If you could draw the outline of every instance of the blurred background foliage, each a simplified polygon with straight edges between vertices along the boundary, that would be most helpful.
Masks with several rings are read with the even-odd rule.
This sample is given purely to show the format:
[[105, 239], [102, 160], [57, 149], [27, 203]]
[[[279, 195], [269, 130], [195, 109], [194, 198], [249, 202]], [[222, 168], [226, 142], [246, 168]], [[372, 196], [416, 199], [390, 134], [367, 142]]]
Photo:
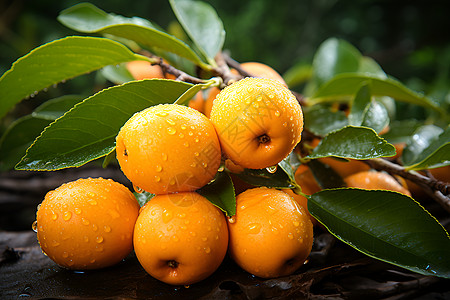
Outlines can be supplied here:
[[[223, 21], [226, 32], [225, 48], [233, 58], [240, 62], [251, 61], [263, 62], [273, 67], [282, 74], [293, 67], [311, 64], [314, 53], [322, 42], [331, 37], [341, 38], [352, 44], [365, 55], [372, 57], [382, 66], [386, 73], [398, 79], [411, 88], [444, 101], [449, 101], [450, 71], [450, 41], [448, 31], [450, 27], [450, 2], [445, 0], [439, 1], [405, 1], [371, 0], [349, 1], [327, 0], [289, 0], [285, 1], [259, 0], [244, 1], [240, 0], [212, 0], [208, 2], [214, 7]], [[69, 35], [81, 35], [63, 26], [55, 19], [60, 11], [82, 1], [70, 0], [55, 1], [51, 0], [0, 0], [0, 73], [6, 72], [16, 59], [26, 54], [34, 48], [46, 42]], [[173, 33], [180, 30], [167, 0], [135, 1], [112, 0], [108, 1], [93, 0], [89, 1], [107, 12], [111, 12], [129, 17], [136, 16], [148, 19]], [[89, 74], [59, 85], [57, 89], [51, 89], [44, 95], [38, 94], [33, 101], [25, 101], [17, 107], [10, 117], [29, 113], [33, 108], [47, 99], [70, 93], [92, 94], [92, 82], [102, 85], [107, 84], [95, 74]]]

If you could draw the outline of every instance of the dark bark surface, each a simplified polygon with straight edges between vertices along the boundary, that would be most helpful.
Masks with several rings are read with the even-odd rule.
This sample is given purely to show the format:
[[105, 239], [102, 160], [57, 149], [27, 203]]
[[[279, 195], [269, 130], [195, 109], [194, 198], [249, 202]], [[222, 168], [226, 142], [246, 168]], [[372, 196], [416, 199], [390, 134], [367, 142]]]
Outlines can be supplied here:
[[[103, 169], [95, 167], [84, 167], [77, 169], [47, 173], [21, 172], [0, 173], [0, 299], [187, 299], [368, 299], [450, 299], [450, 280], [416, 274], [380, 261], [368, 257], [339, 241], [320, 227], [316, 229], [314, 246], [308, 262], [291, 276], [267, 280], [260, 279], [243, 271], [227, 258], [216, 272], [206, 280], [188, 287], [167, 285], [154, 279], [143, 270], [133, 253], [116, 266], [104, 269], [86, 272], [75, 272], [59, 267], [41, 252], [34, 233], [31, 228], [37, 206], [42, 200], [46, 192], [65, 182], [82, 177], [102, 177], [109, 178], [130, 185], [116, 168]], [[431, 203], [426, 208], [438, 218], [445, 215], [437, 204]]]

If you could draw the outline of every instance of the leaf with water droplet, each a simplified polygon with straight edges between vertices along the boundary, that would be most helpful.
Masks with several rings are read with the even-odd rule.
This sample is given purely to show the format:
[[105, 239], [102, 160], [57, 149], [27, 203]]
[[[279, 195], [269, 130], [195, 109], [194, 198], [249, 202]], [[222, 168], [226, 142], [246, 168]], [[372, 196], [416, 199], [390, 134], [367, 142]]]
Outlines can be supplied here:
[[236, 211], [236, 203], [234, 187], [230, 177], [226, 172], [218, 172], [214, 181], [213, 181], [199, 190], [198, 189], [198, 193], [205, 197], [212, 203], [226, 213], [227, 216], [231, 216], [235, 215]]

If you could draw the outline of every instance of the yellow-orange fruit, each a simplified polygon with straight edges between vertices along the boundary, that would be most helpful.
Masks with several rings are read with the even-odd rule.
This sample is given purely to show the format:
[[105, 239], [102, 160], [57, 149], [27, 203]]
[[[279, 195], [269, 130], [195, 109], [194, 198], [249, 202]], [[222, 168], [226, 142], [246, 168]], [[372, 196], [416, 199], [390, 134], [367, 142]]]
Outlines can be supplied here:
[[222, 212], [205, 198], [194, 192], [188, 192], [164, 195], [157, 195], [142, 208], [135, 227], [134, 236], [135, 253], [140, 263], [149, 274], [159, 280], [169, 284], [178, 285], [189, 285], [200, 281], [208, 277], [218, 268], [225, 256], [228, 244], [228, 234], [227, 223]]
[[164, 104], [148, 108], [132, 116], [121, 129], [116, 139], [116, 149], [118, 161], [123, 172], [135, 186], [154, 194], [163, 194], [175, 192], [194, 191], [206, 185], [215, 175], [219, 167], [221, 159], [220, 145], [213, 124], [203, 114], [189, 107], [175, 104]]
[[361, 189], [376, 190], [378, 189], [383, 190], [389, 190], [398, 192], [406, 195], [411, 196], [410, 191], [399, 183], [395, 178], [384, 172], [372, 171], [364, 171], [355, 173], [343, 179], [348, 187], [363, 188]]
[[95, 178], [97, 179], [87, 178], [64, 184], [56, 189], [47, 193], [37, 212], [37, 220], [36, 227], [38, 240], [43, 251], [56, 263], [66, 268], [79, 270], [103, 268], [116, 264], [126, 257], [132, 250], [132, 236], [136, 220], [138, 216], [139, 206], [133, 194], [124, 186], [109, 179]]
[[277, 80], [258, 78], [246, 78], [236, 82], [222, 90], [213, 102], [210, 118], [216, 129], [223, 151], [232, 162], [245, 168], [260, 169], [276, 165], [290, 153], [300, 140], [303, 127], [303, 116], [301, 107], [293, 94]]
[[229, 244], [229, 253], [234, 260], [241, 268], [254, 275], [265, 278], [271, 278], [289, 275], [296, 271], [304, 262], [310, 254], [313, 242], [313, 226], [304, 208], [298, 205], [291, 196], [279, 190], [262, 187], [247, 190], [237, 196], [237, 209], [234, 223], [229, 222], [230, 239]]

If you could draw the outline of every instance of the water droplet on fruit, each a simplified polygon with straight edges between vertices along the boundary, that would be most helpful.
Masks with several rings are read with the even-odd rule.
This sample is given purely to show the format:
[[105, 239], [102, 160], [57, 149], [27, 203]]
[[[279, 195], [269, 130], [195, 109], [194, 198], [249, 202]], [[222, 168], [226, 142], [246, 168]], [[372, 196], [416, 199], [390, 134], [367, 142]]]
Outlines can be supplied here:
[[155, 176], [154, 180], [155, 178], [155, 182], [160, 182], [161, 178], [159, 176]]
[[164, 210], [162, 214], [162, 219], [164, 223], [168, 223], [173, 217], [173, 213], [171, 211], [165, 210]]
[[288, 236], [288, 238], [292, 240], [294, 237], [292, 233], [289, 233]]
[[155, 169], [157, 173], [158, 172], [161, 172], [162, 170], [163, 169], [161, 165], [156, 165]]
[[224, 165], [221, 165], [220, 167], [219, 165], [218, 172], [223, 172], [225, 170], [225, 166]]
[[63, 220], [68, 221], [71, 219], [72, 215], [73, 214], [69, 211], [65, 211], [67, 212], [64, 212], [63, 216]]
[[247, 230], [249, 234], [257, 234], [259, 233], [261, 229], [261, 225], [256, 223], [252, 223], [248, 225]]
[[154, 113], [158, 116], [163, 117], [164, 117], [168, 115], [168, 113], [163, 111], [161, 111], [159, 112]]
[[75, 214], [80, 215], [82, 211], [80, 208], [76, 208], [74, 209], [75, 213]]
[[89, 242], [89, 237], [88, 236], [84, 236], [83, 238], [84, 242]]
[[137, 186], [133, 184], [133, 189], [134, 189], [136, 193], [143, 193], [144, 191], [144, 190]]
[[181, 128], [183, 130], [187, 129], [186, 128], [186, 126], [185, 125], [181, 125], [180, 129]]
[[205, 253], [209, 254], [211, 251], [210, 247], [205, 247], [207, 248], [204, 248]]
[[279, 233], [277, 228], [276, 227], [272, 227], [271, 229], [274, 234], [278, 234]]
[[97, 205], [97, 201], [93, 199], [89, 200], [88, 199], [88, 203], [93, 206], [96, 206]]
[[166, 121], [167, 123], [173, 126], [176, 124], [175, 121], [171, 120], [173, 119], [167, 118]]
[[163, 153], [161, 154], [162, 158], [163, 161], [167, 161], [168, 159], [168, 155], [165, 153]]
[[228, 222], [232, 224], [236, 222], [236, 217], [234, 216], [230, 216], [232, 217], [228, 217]]
[[186, 141], [183, 145], [186, 147], [189, 147], [189, 143], [187, 142]]
[[32, 230], [35, 232], [39, 231], [37, 229], [37, 220], [35, 220], [32, 224]]
[[274, 115], [277, 117], [281, 116], [280, 115], [280, 112], [279, 111], [275, 111]]
[[174, 135], [176, 133], [176, 129], [172, 127], [168, 127], [167, 129], [167, 133], [170, 135]]
[[197, 157], [200, 155], [198, 152], [194, 152], [194, 156]]
[[59, 246], [60, 244], [58, 241], [54, 240], [52, 242], [52, 246], [55, 247]]
[[173, 179], [170, 179], [169, 184], [170, 185], [175, 185], [176, 182], [175, 179], [171, 178]]
[[85, 219], [86, 218], [82, 218], [82, 224], [87, 225], [91, 224], [90, 223], [89, 220]]
[[200, 139], [196, 138], [193, 140], [198, 143], [200, 141], [198, 140]]
[[55, 213], [53, 213], [52, 218], [51, 216], [52, 220], [56, 220], [58, 217], [59, 216]]
[[96, 239], [96, 243], [100, 243], [99, 244], [103, 242], [104, 240], [102, 236], [98, 236]]
[[182, 138], [184, 138], [184, 134], [183, 133], [179, 133], [179, 137]]
[[92, 198], [96, 196], [96, 194], [90, 191], [87, 193], [88, 196]]
[[172, 239], [174, 242], [178, 242], [179, 240], [179, 239], [175, 234], [173, 237], [172, 235]]
[[297, 227], [301, 224], [297, 221], [293, 221], [293, 225], [296, 227]]
[[267, 167], [266, 169], [268, 172], [272, 174], [276, 172], [277, 170], [277, 165], [273, 165], [275, 166]]
[[63, 252], [62, 257], [64, 258], [68, 258], [69, 254], [67, 252]]

